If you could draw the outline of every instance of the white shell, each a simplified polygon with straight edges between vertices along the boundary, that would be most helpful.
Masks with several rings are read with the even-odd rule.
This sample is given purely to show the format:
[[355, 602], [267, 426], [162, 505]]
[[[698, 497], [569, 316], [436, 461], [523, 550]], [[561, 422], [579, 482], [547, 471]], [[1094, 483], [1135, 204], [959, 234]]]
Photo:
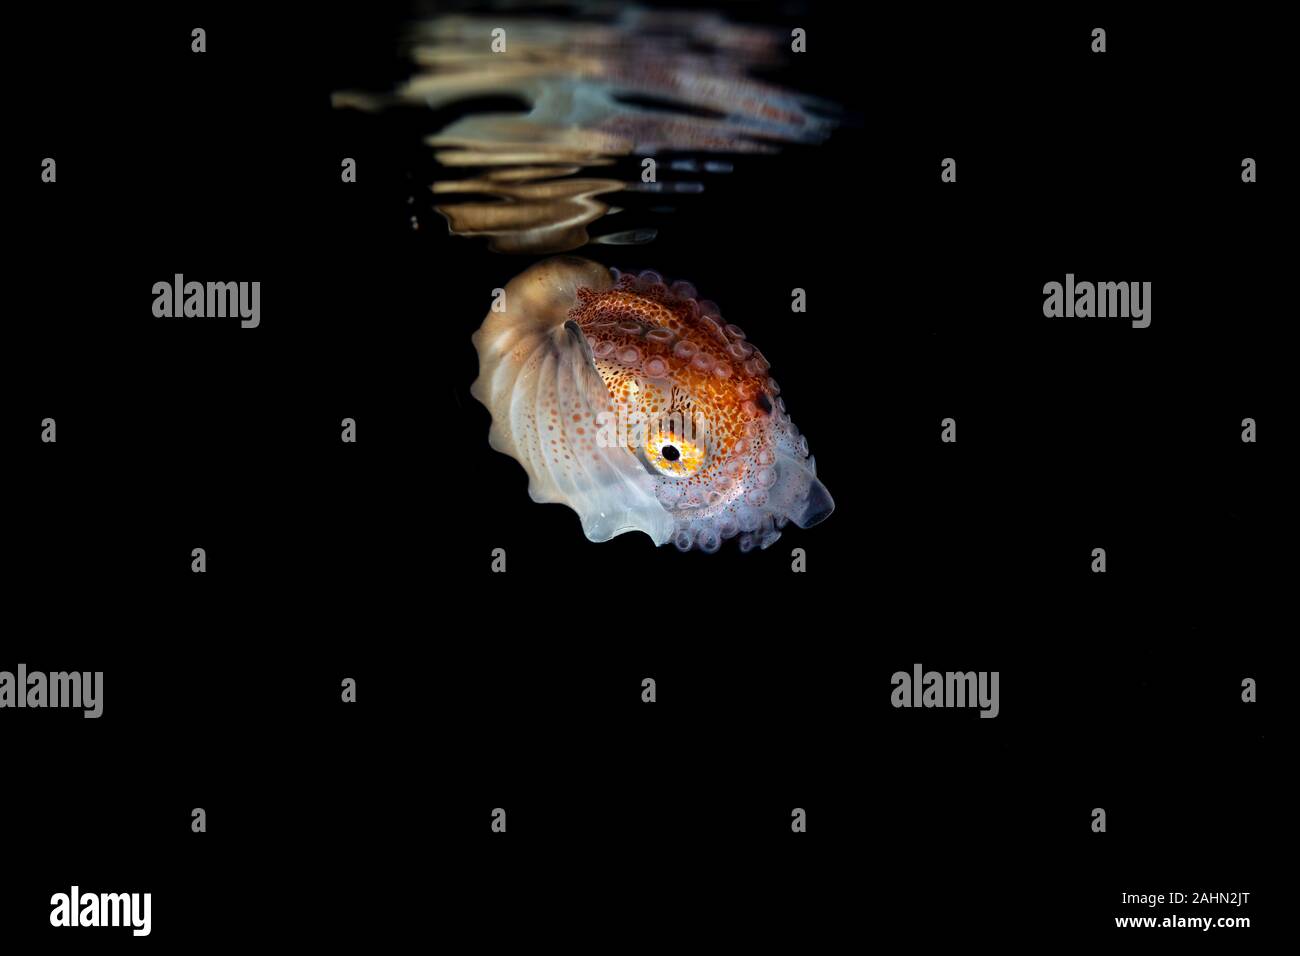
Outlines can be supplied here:
[[491, 447], [516, 459], [529, 474], [529, 495], [536, 502], [565, 504], [579, 514], [585, 535], [592, 541], [605, 541], [626, 531], [644, 531], [659, 546], [671, 539], [675, 523], [656, 498], [654, 479], [624, 446], [602, 447], [594, 439], [594, 418], [612, 404], [610, 396], [596, 368], [589, 345], [575, 322], [566, 324], [569, 310], [578, 303], [576, 291], [581, 286], [603, 291], [615, 284], [609, 269], [591, 261], [573, 257], [554, 257], [530, 267], [505, 285], [503, 312], [490, 311], [472, 339], [479, 356], [479, 374], [470, 391], [493, 416], [489, 437]]

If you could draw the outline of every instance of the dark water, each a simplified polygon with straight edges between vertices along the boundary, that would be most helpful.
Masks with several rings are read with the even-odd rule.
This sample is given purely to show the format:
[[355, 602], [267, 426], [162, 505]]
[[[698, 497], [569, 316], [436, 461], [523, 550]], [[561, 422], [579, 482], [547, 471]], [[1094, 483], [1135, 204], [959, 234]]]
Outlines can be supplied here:
[[[578, 252], [625, 271], [649, 268], [692, 282], [765, 349], [838, 507], [829, 520], [760, 554], [678, 555], [631, 534], [593, 547], [567, 509], [528, 502], [521, 468], [483, 446], [488, 416], [464, 392], [477, 367], [462, 338], [485, 310], [485, 294], [537, 256], [490, 254], [485, 239], [454, 236], [416, 190], [418, 230], [404, 240], [393, 274], [446, 338], [432, 395], [446, 404], [450, 445], [474, 476], [446, 524], [457, 547], [503, 546], [525, 572], [512, 584], [525, 620], [545, 633], [623, 645], [600, 659], [654, 661], [698, 689], [725, 684], [730, 659], [756, 662], [744, 679], [768, 688], [784, 646], [815, 686], [770, 685], [780, 719], [745, 710], [745, 727], [710, 746], [715, 763], [684, 746], [673, 759], [700, 762], [701, 793], [725, 778], [756, 796], [740, 803], [742, 818], [795, 778], [864, 808], [844, 832], [851, 859], [780, 857], [783, 867], [820, 876], [782, 884], [811, 912], [842, 915], [862, 905], [851, 887], [897, 877], [865, 907], [882, 924], [1001, 921], [999, 933], [1055, 932], [1056, 914], [1083, 932], [1100, 931], [1121, 890], [1136, 884], [1256, 883], [1264, 859], [1245, 850], [1261, 833], [1251, 815], [1225, 810], [1221, 825], [1199, 826], [1199, 746], [1249, 763], [1267, 752], [1262, 722], [1234, 705], [1239, 674], [1266, 669], [1269, 598], [1241, 605], [1240, 594], [1277, 594], [1276, 537], [1269, 529], [1281, 490], [1276, 453], [1241, 445], [1238, 424], [1250, 409], [1276, 409], [1286, 367], [1271, 278], [1286, 271], [1272, 233], [1273, 198], [1239, 192], [1239, 152], [1269, 152], [1277, 119], [1266, 105], [1228, 97], [1232, 71], [1206, 67], [1192, 26], [1121, 21], [1119, 45], [1102, 65], [1088, 59], [1089, 10], [1021, 20], [1012, 14], [844, 20], [842, 6], [818, 5], [808, 15], [817, 55], [768, 70], [771, 81], [834, 101], [844, 113], [823, 143], [784, 143], [771, 155], [665, 152], [699, 166], [713, 156], [731, 163], [730, 173], [671, 174], [704, 189], [670, 197], [626, 191], [600, 197], [624, 211], [590, 221], [589, 232], [654, 231], [638, 246], [584, 245]], [[933, 660], [1000, 669], [1014, 708], [994, 722], [899, 721], [876, 691], [877, 673]], [[1153, 281], [1156, 331], [1043, 323], [1042, 285], [1067, 273]], [[459, 114], [401, 109], [376, 116], [339, 116], [349, 141], [370, 140], [417, 186], [463, 175], [440, 166], [417, 141]], [[1070, 820], [1110, 801], [1127, 820], [1122, 838], [1099, 850]], [[368, 228], [391, 237], [404, 226], [401, 187], [361, 212]], [[1104, 539], [1117, 559], [1101, 587], [1080, 557]], [[656, 795], [663, 832], [688, 826], [667, 783]], [[633, 182], [639, 169], [627, 158], [573, 173]], [[951, 192], [936, 184], [940, 160], [958, 156], [961, 177]], [[954, 414], [961, 424], [957, 447], [935, 442], [939, 421]], [[790, 548], [805, 547], [816, 574], [789, 575]], [[788, 312], [793, 287], [810, 290], [809, 314]], [[726, 708], [695, 712], [706, 735]], [[1250, 41], [1228, 29], [1218, 42], [1236, 52]], [[1127, 745], [1159, 739], [1160, 755]], [[1040, 877], [1060, 890], [1034, 893]]]
[[[1122, 10], [882, 10], [839, 4], [724, 4], [728, 21], [809, 28], [809, 55], [754, 69], [755, 77], [840, 108], [823, 142], [782, 142], [774, 154], [662, 147], [663, 178], [699, 191], [601, 193], [589, 236], [634, 233], [650, 241], [577, 247], [608, 266], [690, 280], [767, 353], [838, 510], [762, 553], [679, 554], [635, 534], [592, 545], [569, 509], [529, 502], [523, 469], [487, 446], [488, 413], [467, 394], [478, 365], [470, 340], [497, 288], [545, 252], [492, 252], [488, 238], [453, 235], [436, 205], [500, 197], [430, 190], [483, 172], [443, 161], [425, 139], [462, 119], [521, 108], [513, 95], [369, 112], [336, 108], [338, 91], [391, 92], [412, 77], [405, 7], [282, 11], [214, 4], [135, 15], [23, 7], [11, 34], [37, 65], [14, 109], [6, 182], [15, 183], [2, 384], [15, 451], [6, 573], [13, 609], [3, 664], [108, 670], [107, 719], [14, 731], [4, 819], [16, 844], [0, 924], [26, 929], [75, 878], [110, 890], [154, 889], [158, 938], [244, 944], [251, 934], [396, 947], [410, 925], [491, 934], [591, 927], [609, 937], [780, 939], [819, 953], [858, 939], [1095, 938], [1114, 944], [1106, 924], [1121, 890], [1260, 889], [1283, 844], [1273, 836], [1287, 569], [1284, 397], [1292, 377], [1281, 202], [1274, 186], [1241, 192], [1241, 156], [1282, 179], [1281, 31], [1247, 17], [1138, 19]], [[149, 288], [178, 272], [200, 279], [262, 279], [264, 320], [259, 330], [151, 320]], [[889, 708], [889, 674], [914, 665], [1002, 672], [1002, 714], [992, 721]], [[1154, 282], [1152, 328], [1045, 322], [1041, 289], [1065, 276]], [[555, 181], [640, 179], [635, 153], [585, 159]], [[512, 844], [483, 844], [483, 807], [511, 806]], [[188, 809], [204, 800], [221, 841], [188, 844]], [[1100, 15], [1109, 20], [1113, 51], [1098, 63], [1082, 39]], [[341, 672], [361, 680], [361, 717], [334, 706]], [[26, 445], [44, 415], [60, 420], [56, 456]], [[811, 843], [786, 841], [790, 806], [808, 807]], [[197, 21], [208, 25], [212, 54], [196, 62], [185, 41]], [[60, 158], [57, 193], [33, 181], [44, 154]], [[1240, 677], [1261, 676], [1258, 710], [1236, 704]], [[1096, 805], [1112, 814], [1105, 845], [1085, 829]], [[636, 688], [653, 672], [661, 710], [642, 708]], [[208, 577], [188, 573], [196, 540], [208, 546]], [[337, 441], [342, 416], [362, 423], [355, 449]], [[945, 156], [960, 163], [951, 191], [936, 179]], [[1237, 440], [1245, 416], [1260, 421], [1260, 444]], [[340, 157], [358, 159], [358, 183], [339, 183]], [[945, 416], [957, 417], [959, 444], [936, 441]], [[1107, 547], [1108, 575], [1088, 572], [1088, 554]], [[794, 287], [808, 290], [809, 312], [789, 312]], [[509, 573], [490, 573], [495, 547], [508, 550]], [[793, 547], [806, 549], [809, 573], [790, 572]]]

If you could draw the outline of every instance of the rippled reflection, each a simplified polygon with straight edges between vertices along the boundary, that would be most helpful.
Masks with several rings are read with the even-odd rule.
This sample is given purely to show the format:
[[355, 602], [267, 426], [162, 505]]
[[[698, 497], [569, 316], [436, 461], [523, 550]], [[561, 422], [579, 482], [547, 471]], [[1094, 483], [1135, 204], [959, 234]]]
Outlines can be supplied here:
[[[589, 175], [626, 157], [644, 157], [666, 152], [762, 153], [775, 151], [781, 143], [818, 143], [829, 134], [834, 107], [752, 77], [754, 69], [780, 67], [789, 57], [789, 31], [733, 23], [714, 13], [579, 5], [564, 13], [530, 18], [511, 12], [440, 15], [412, 26], [411, 56], [419, 71], [393, 94], [338, 92], [333, 99], [335, 107], [377, 110], [396, 104], [423, 104], [438, 110], [478, 97], [515, 97], [527, 105], [524, 112], [481, 112], [458, 118], [427, 140], [443, 167], [478, 170], [476, 174], [431, 184], [437, 196], [473, 195], [482, 198], [435, 205], [456, 235], [486, 236], [493, 248], [504, 252], [537, 253], [573, 250], [591, 241], [586, 227], [610, 211], [602, 197], [624, 189], [671, 193], [700, 191], [701, 182], [666, 179], [677, 173], [716, 175], [730, 170], [730, 163], [677, 160], [663, 164], [656, 183]], [[636, 227], [603, 241], [649, 241], [656, 231]], [[505, 29], [506, 51], [492, 52], [493, 30]]]

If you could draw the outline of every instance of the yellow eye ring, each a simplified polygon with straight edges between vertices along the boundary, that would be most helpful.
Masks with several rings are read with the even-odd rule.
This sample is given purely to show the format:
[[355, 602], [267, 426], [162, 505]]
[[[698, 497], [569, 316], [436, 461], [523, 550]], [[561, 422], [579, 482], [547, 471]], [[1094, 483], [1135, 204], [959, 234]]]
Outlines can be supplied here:
[[662, 428], [649, 429], [644, 447], [644, 453], [647, 461], [659, 473], [672, 477], [688, 477], [698, 472], [705, 461], [706, 449], [703, 442], [690, 439], [673, 430]]

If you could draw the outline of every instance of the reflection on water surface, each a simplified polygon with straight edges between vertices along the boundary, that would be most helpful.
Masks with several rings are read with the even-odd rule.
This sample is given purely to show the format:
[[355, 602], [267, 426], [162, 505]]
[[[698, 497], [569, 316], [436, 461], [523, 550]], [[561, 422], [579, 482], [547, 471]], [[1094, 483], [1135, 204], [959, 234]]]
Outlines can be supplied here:
[[[522, 111], [484, 111], [458, 117], [426, 139], [448, 176], [430, 184], [437, 197], [476, 196], [435, 205], [455, 235], [485, 236], [496, 251], [537, 254], [572, 250], [589, 242], [640, 243], [654, 238], [654, 229], [634, 228], [590, 239], [587, 226], [613, 211], [607, 197], [623, 190], [677, 194], [702, 191], [703, 182], [678, 175], [721, 175], [731, 168], [726, 162], [660, 157], [666, 153], [769, 153], [784, 143], [819, 143], [834, 125], [835, 107], [754, 77], [758, 69], [774, 70], [792, 61], [789, 30], [738, 24], [710, 12], [650, 10], [619, 5], [577, 4], [562, 16], [552, 4], [543, 16], [525, 16], [514, 6], [501, 13], [445, 14], [412, 25], [409, 54], [417, 72], [393, 93], [337, 92], [334, 106], [375, 111], [403, 103], [442, 109], [485, 97], [519, 99]], [[654, 182], [643, 182], [645, 157], [658, 157]]]

